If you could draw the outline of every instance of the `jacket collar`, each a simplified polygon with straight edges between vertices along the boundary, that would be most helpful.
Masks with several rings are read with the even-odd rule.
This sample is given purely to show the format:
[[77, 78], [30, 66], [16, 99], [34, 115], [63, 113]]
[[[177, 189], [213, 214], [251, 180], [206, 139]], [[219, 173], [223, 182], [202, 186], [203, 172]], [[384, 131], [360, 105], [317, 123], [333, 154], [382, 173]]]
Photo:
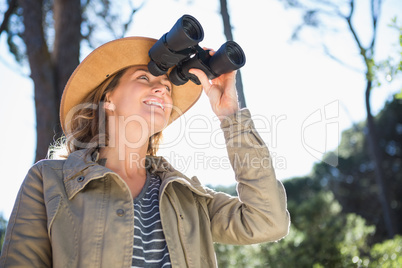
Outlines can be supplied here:
[[[99, 154], [97, 151], [91, 155], [87, 150], [79, 150], [70, 154], [64, 164], [63, 169], [64, 184], [65, 184], [67, 194], [69, 199], [73, 198], [77, 193], [85, 187], [92, 180], [101, 178], [108, 174], [118, 175], [101, 164], [102, 159], [99, 159]], [[161, 178], [163, 188], [165, 188], [167, 184], [175, 181], [184, 185], [194, 192], [201, 196], [211, 197], [206, 191], [196, 177], [190, 179], [180, 172], [175, 169], [167, 160], [159, 156], [147, 156], [146, 161], [146, 167], [150, 173], [153, 173]]]
[[94, 160], [91, 155], [89, 155], [87, 150], [79, 150], [70, 154], [67, 159], [63, 166], [63, 169], [64, 181], [67, 181], [75, 177], [84, 170], [97, 164]]
[[92, 155], [86, 150], [79, 150], [70, 154], [65, 162], [63, 166], [63, 173], [64, 183], [66, 190], [68, 198], [71, 199], [91, 181], [104, 176], [108, 173], [113, 173], [112, 171], [101, 165], [97, 163], [97, 154]]
[[150, 172], [159, 176], [162, 181], [160, 195], [163, 194], [163, 191], [169, 183], [177, 182], [187, 187], [195, 193], [202, 196], [212, 198], [212, 196], [208, 193], [195, 176], [191, 178], [191, 179], [175, 169], [165, 158], [158, 156], [147, 156], [146, 162], [147, 168]]

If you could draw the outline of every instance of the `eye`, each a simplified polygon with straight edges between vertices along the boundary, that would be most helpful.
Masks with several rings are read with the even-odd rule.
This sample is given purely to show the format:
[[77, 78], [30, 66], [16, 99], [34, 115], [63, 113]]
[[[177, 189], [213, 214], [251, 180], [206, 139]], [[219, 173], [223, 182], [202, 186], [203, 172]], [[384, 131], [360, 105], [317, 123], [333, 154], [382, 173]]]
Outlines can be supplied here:
[[165, 86], [167, 91], [170, 92], [171, 92], [171, 89], [169, 85], [167, 85]]
[[149, 81], [149, 78], [145, 75], [141, 75], [137, 78], [142, 79]]

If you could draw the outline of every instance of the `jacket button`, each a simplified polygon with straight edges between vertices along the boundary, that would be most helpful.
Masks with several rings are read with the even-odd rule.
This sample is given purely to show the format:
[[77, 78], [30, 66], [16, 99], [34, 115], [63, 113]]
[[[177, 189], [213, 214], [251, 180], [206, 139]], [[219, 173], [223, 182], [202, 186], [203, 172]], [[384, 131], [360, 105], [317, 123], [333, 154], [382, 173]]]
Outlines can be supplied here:
[[125, 212], [123, 209], [118, 209], [116, 212], [116, 214], [120, 217], [124, 216]]
[[85, 178], [84, 176], [79, 176], [77, 179], [78, 182], [83, 182]]

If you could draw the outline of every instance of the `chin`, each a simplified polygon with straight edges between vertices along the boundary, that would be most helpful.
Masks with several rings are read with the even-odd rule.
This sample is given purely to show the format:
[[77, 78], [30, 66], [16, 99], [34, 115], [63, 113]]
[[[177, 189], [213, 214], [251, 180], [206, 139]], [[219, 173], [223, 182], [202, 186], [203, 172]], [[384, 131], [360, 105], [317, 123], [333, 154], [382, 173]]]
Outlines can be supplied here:
[[152, 133], [152, 135], [165, 129], [168, 124], [169, 120], [169, 117], [168, 119], [164, 118], [163, 119], [159, 118], [154, 118], [153, 122], [152, 122], [148, 125], [153, 126]]

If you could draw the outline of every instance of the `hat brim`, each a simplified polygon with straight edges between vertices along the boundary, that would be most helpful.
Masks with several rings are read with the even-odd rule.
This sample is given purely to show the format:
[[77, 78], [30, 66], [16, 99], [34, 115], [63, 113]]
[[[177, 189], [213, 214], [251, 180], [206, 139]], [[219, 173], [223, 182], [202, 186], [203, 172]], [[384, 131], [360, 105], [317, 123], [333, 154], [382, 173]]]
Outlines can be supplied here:
[[[144, 37], [126, 37], [109, 42], [99, 47], [93, 51], [80, 63], [71, 76], [68, 81], [63, 92], [60, 108], [60, 120], [63, 131], [66, 131], [66, 120], [68, 112], [75, 107], [80, 104], [87, 95], [109, 77], [121, 70], [131, 66], [142, 65], [147, 65], [150, 60], [148, 53], [149, 49], [156, 43], [156, 39]], [[173, 107], [168, 124], [170, 124], [192, 107], [199, 98], [202, 91], [202, 87], [190, 81], [185, 84], [180, 86], [173, 85], [172, 91]]]

